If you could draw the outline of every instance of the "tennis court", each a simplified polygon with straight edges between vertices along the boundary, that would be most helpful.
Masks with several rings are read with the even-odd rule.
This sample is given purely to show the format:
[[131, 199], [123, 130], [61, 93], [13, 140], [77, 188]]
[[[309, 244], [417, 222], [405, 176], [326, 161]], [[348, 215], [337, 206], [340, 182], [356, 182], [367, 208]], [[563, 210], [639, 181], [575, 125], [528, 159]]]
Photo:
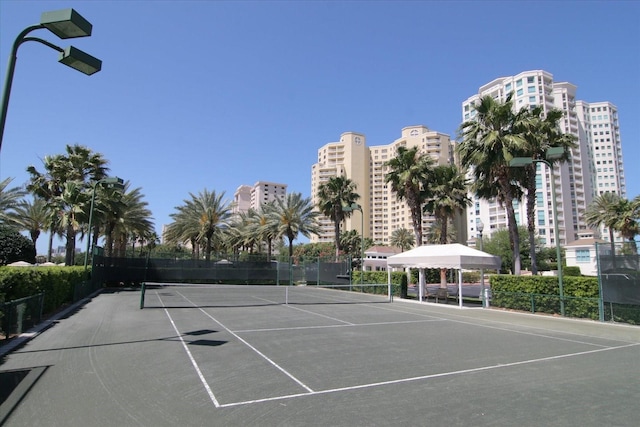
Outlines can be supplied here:
[[30, 369], [38, 373], [9, 410], [6, 426], [149, 426], [314, 425], [353, 426], [420, 425], [453, 426], [481, 425], [628, 426], [637, 423], [637, 403], [640, 398], [640, 328], [476, 308], [460, 309], [452, 305], [409, 302], [396, 299], [389, 304], [387, 296], [328, 289], [246, 286], [162, 286], [158, 284], [146, 287], [143, 310], [139, 290], [115, 290], [104, 292], [3, 359], [0, 371]]

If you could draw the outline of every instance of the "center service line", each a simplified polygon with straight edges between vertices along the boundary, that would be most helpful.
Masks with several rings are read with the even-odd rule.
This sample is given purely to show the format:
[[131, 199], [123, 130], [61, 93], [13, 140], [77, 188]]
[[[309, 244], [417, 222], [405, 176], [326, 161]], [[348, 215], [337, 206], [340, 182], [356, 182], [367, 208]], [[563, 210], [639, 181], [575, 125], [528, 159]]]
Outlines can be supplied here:
[[211, 315], [201, 308], [199, 307], [186, 297], [178, 292], [177, 293], [181, 296], [187, 301], [193, 305], [206, 316], [215, 322], [223, 328], [230, 334], [251, 349], [260, 356], [277, 369], [286, 375], [303, 388], [310, 393], [314, 393], [314, 391], [309, 387], [294, 376], [276, 363], [245, 340], [238, 335], [232, 331], [219, 321]]
[[168, 310], [166, 308], [159, 294], [156, 291], [156, 296], [157, 296], [166, 314], [169, 319], [171, 324], [174, 329], [196, 372], [200, 380], [208, 394], [212, 402], [217, 409], [220, 405], [206, 380], [193, 356], [185, 342], [181, 333], [178, 329]]

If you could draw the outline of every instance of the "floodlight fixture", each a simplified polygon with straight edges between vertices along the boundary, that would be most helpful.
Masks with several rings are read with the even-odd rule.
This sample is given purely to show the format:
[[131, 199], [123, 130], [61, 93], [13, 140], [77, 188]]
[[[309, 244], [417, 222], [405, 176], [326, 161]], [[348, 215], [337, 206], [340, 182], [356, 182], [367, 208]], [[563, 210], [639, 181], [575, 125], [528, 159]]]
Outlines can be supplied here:
[[61, 39], [84, 37], [91, 36], [92, 30], [92, 24], [84, 18], [77, 12], [73, 9], [64, 9], [55, 11], [45, 12], [41, 14], [40, 24]]

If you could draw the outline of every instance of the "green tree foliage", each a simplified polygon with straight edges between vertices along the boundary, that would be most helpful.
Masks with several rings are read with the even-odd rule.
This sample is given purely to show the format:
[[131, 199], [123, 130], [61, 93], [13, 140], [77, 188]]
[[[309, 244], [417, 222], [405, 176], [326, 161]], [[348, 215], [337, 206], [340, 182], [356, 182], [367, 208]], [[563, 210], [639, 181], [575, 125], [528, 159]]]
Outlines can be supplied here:
[[418, 147], [414, 147], [410, 149], [400, 145], [397, 150], [396, 156], [384, 164], [388, 167], [388, 172], [385, 178], [385, 182], [389, 184], [399, 200], [405, 200], [410, 210], [416, 245], [419, 246], [423, 244], [422, 227], [422, 212], [426, 197], [426, 193], [425, 185], [430, 182], [433, 176], [433, 169], [434, 161], [429, 155], [418, 154]]
[[277, 199], [273, 209], [269, 214], [272, 220], [277, 226], [277, 237], [287, 237], [289, 249], [289, 257], [293, 256], [293, 241], [301, 234], [308, 238], [312, 234], [318, 234], [320, 230], [318, 219], [319, 212], [315, 210], [310, 198], [303, 198], [301, 193], [288, 193], [284, 199]]
[[401, 249], [402, 251], [406, 251], [414, 247], [415, 243], [415, 238], [410, 231], [404, 228], [399, 228], [401, 229], [396, 229], [392, 232], [391, 237], [390, 244]]
[[356, 184], [350, 179], [343, 176], [334, 176], [324, 183], [320, 185], [317, 195], [318, 199], [318, 208], [322, 214], [330, 218], [334, 223], [334, 237], [336, 260], [341, 249], [340, 230], [340, 226], [344, 219], [351, 216], [352, 211], [345, 211], [342, 207], [348, 206], [356, 202], [361, 197], [355, 192]]
[[506, 209], [509, 234], [511, 242], [512, 254], [510, 258], [513, 263], [511, 269], [516, 275], [520, 275], [521, 263], [520, 236], [517, 229], [517, 224], [513, 202], [520, 197], [521, 191], [517, 181], [517, 172], [508, 164], [514, 155], [522, 152], [525, 146], [525, 139], [518, 129], [518, 122], [519, 118], [513, 111], [512, 94], [509, 94], [505, 102], [496, 101], [491, 95], [482, 97], [475, 107], [476, 117], [461, 124], [460, 129], [460, 142], [457, 147], [458, 152], [462, 166], [470, 170], [474, 178], [473, 191], [480, 197], [489, 199], [495, 197], [500, 204]]
[[30, 263], [34, 263], [36, 254], [35, 247], [32, 241], [28, 238], [22, 235], [14, 228], [0, 224], [0, 265], [6, 265], [13, 262], [20, 261], [25, 261]]
[[[575, 140], [578, 138], [571, 134], [566, 134], [561, 131], [559, 123], [563, 116], [563, 111], [555, 109], [545, 112], [543, 106], [537, 106], [531, 110], [525, 107], [519, 112], [519, 130], [523, 133], [526, 143], [523, 151], [518, 155], [535, 159], [545, 159], [547, 150], [552, 147], [562, 147], [564, 151], [564, 156], [558, 159], [548, 160], [551, 164], [566, 162], [569, 158], [570, 149], [576, 147]], [[527, 223], [530, 252], [530, 257], [532, 261], [532, 273], [537, 275], [535, 244], [535, 236], [536, 232], [535, 225], [535, 213], [537, 192], [536, 179], [538, 164], [534, 162], [524, 167], [521, 177], [521, 184], [526, 190], [527, 195], [526, 199]]]
[[[483, 240], [483, 250], [493, 255], [500, 256], [502, 264], [501, 267], [501, 272], [510, 272], [513, 262], [508, 229], [494, 231], [491, 236]], [[538, 266], [540, 270], [548, 270], [550, 266], [549, 262], [552, 258], [555, 261], [556, 254], [554, 249], [545, 248], [537, 239], [535, 249], [537, 254]], [[522, 239], [520, 249], [520, 255], [522, 263], [522, 267], [528, 270], [531, 270], [531, 260], [529, 256], [529, 242], [526, 238], [528, 232], [526, 227], [520, 225], [517, 230]]]

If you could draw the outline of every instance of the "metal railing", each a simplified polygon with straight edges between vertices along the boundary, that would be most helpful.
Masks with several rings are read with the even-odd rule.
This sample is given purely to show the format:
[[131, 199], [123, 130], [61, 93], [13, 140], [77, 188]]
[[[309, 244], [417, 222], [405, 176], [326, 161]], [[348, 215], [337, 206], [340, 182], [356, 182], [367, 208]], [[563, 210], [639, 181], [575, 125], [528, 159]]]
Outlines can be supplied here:
[[0, 334], [5, 336], [6, 340], [19, 334], [41, 322], [43, 317], [44, 293], [39, 294], [7, 302], [0, 303]]

